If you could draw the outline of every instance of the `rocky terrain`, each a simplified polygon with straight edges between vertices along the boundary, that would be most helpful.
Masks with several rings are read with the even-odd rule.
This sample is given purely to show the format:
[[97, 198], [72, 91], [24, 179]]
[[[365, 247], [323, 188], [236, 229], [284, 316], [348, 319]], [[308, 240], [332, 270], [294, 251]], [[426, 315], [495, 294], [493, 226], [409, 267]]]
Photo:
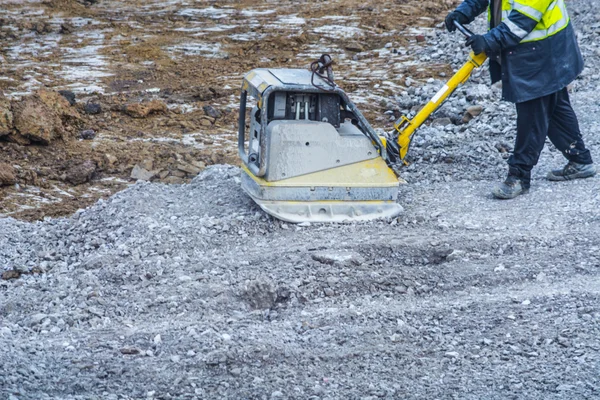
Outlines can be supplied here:
[[[243, 75], [256, 67], [283, 67], [306, 68], [325, 51], [335, 57], [338, 82], [352, 95], [375, 126], [388, 130], [390, 124], [385, 113], [407, 78], [423, 80], [453, 72], [447, 59], [424, 64], [415, 59], [418, 53], [436, 34], [444, 13], [454, 1], [410, 1], [385, 4], [347, 0], [326, 3], [306, 1], [270, 5], [254, 0], [216, 2], [180, 0], [122, 1], [30, 0], [26, 1], [0, 0], [4, 12], [0, 18], [0, 93], [0, 155], [0, 215], [38, 221], [44, 217], [68, 215], [116, 192], [139, 179], [175, 184], [187, 182], [207, 165], [218, 163], [237, 164], [235, 140], [239, 90]], [[53, 140], [37, 140], [10, 123], [10, 114], [20, 115], [17, 105], [24, 103], [40, 89], [63, 93], [78, 118], [67, 135], [59, 135]], [[54, 113], [42, 108], [40, 115], [24, 115], [29, 124], [42, 124], [55, 119]], [[76, 173], [84, 164], [86, 173], [76, 183], [66, 177]], [[398, 15], [411, 21], [398, 21]]]
[[[12, 114], [11, 140], [0, 143], [14, 173], [2, 199], [12, 217], [0, 218], [0, 398], [23, 399], [590, 399], [600, 398], [600, 202], [598, 178], [556, 184], [543, 179], [548, 169], [564, 164], [562, 155], [548, 143], [535, 170], [531, 193], [509, 202], [494, 201], [489, 194], [491, 186], [504, 176], [515, 132], [513, 105], [500, 102], [500, 88], [489, 86], [487, 71], [478, 71], [416, 136], [398, 200], [405, 210], [399, 218], [368, 223], [331, 225], [289, 225], [266, 216], [240, 189], [239, 169], [207, 156], [215, 151], [190, 145], [186, 135], [222, 143], [222, 158], [235, 157], [227, 142], [235, 119], [224, 111], [235, 106], [235, 93], [194, 102], [195, 111], [177, 114], [172, 109], [192, 79], [191, 64], [175, 57], [176, 65], [188, 65], [180, 90], [147, 92], [144, 84], [113, 94], [110, 76], [92, 79], [105, 93], [77, 91], [77, 102], [47, 111], [55, 125], [48, 146], [19, 127], [16, 116], [29, 107], [51, 108], [43, 100], [65, 86], [19, 95], [28, 81], [14, 79], [6, 92]], [[104, 30], [157, 31], [159, 18], [171, 18], [169, 29], [227, 37], [216, 54], [234, 54], [235, 35], [249, 34], [244, 61], [223, 57], [209, 68], [222, 69], [208, 85], [219, 91], [238, 79], [248, 66], [273, 53], [272, 65], [301, 65], [326, 50], [334, 54], [338, 79], [377, 129], [387, 130], [398, 115], [412, 111], [428, 100], [466, 57], [461, 37], [444, 32], [440, 23], [449, 4], [406, 2], [383, 5], [353, 1], [301, 3], [266, 6], [262, 3], [154, 2], [115, 6], [116, 2], [4, 2], [15, 16], [62, 12], [93, 13]], [[600, 5], [594, 0], [570, 0], [568, 5], [588, 67], [570, 88], [585, 140], [597, 159], [600, 146], [600, 17]], [[69, 167], [52, 163], [52, 152], [65, 163], [73, 158], [94, 163], [94, 171], [85, 183], [69, 183]], [[102, 67], [132, 76], [139, 66], [109, 44]], [[28, 189], [40, 197], [56, 186], [75, 198], [46, 205], [18, 201]], [[193, 129], [169, 141], [167, 120], [187, 121]], [[248, 29], [219, 30], [226, 24], [237, 25], [246, 20], [286, 21]], [[201, 168], [178, 178], [190, 183], [167, 184], [181, 162]], [[224, 113], [205, 130], [200, 128], [207, 104]], [[277, 44], [295, 29], [309, 38], [290, 47]], [[156, 82], [174, 85], [167, 65], [154, 69]], [[103, 156], [121, 151], [124, 158], [111, 169], [102, 164]], [[152, 140], [139, 140], [130, 134], [137, 123], [144, 126]], [[66, 216], [35, 222], [24, 221], [51, 215], [62, 202]], [[138, 173], [161, 170], [149, 179], [130, 179], [135, 168]], [[51, 169], [35, 183], [25, 171]], [[213, 22], [214, 30], [194, 29], [186, 24]], [[37, 81], [57, 79], [38, 68]], [[96, 103], [105, 111], [94, 115], [84, 109]], [[132, 114], [152, 107], [157, 111], [137, 119]], [[471, 28], [483, 32], [486, 23], [482, 17]], [[89, 129], [98, 133], [91, 139], [76, 136]], [[171, 49], [175, 42], [161, 42], [161, 49]], [[296, 28], [294, 17], [305, 21]], [[20, 205], [32, 207], [24, 215]], [[122, 15], [140, 15], [128, 21]], [[21, 135], [33, 144], [20, 143]], [[51, 32], [60, 28], [48, 22]]]

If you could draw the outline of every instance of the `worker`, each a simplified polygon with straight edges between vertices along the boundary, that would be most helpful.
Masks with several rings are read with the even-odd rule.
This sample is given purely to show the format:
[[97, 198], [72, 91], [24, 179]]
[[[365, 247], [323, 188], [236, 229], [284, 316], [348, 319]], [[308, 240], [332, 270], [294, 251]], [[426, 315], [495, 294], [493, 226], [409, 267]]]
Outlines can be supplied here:
[[585, 146], [579, 127], [577, 117], [570, 103], [567, 86], [583, 71], [583, 60], [564, 0], [464, 0], [455, 11], [449, 13], [445, 20], [448, 31], [452, 32], [456, 29], [454, 21], [467, 25], [487, 9], [490, 28], [485, 35], [474, 35], [467, 40], [466, 45], [471, 47], [475, 54], [485, 53], [489, 56], [492, 83], [502, 80], [502, 98], [516, 104], [517, 116], [517, 133], [513, 153], [508, 160], [508, 175], [505, 181], [493, 189], [493, 196], [502, 199], [511, 199], [529, 191], [532, 167], [537, 164], [547, 136], [568, 161], [564, 168], [549, 172], [547, 178], [552, 181], [563, 181], [594, 176], [596, 172], [590, 152]]

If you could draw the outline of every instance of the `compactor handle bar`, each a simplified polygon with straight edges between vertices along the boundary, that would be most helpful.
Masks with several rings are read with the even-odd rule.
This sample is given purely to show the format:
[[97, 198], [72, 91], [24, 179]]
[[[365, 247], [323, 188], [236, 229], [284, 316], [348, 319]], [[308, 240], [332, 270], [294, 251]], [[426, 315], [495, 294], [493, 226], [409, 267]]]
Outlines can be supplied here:
[[459, 21], [454, 20], [454, 24], [456, 27], [467, 39], [475, 35], [473, 32], [458, 22]]
[[[405, 158], [411, 143], [412, 138], [416, 130], [423, 125], [426, 121], [460, 85], [464, 84], [468, 80], [471, 75], [473, 70], [482, 66], [487, 59], [487, 55], [483, 52], [477, 55], [471, 52], [467, 61], [427, 104], [411, 119], [403, 115], [394, 125], [397, 135], [394, 140], [386, 141], [386, 147], [389, 163], [391, 166], [403, 161], [406, 165]], [[458, 22], [454, 21], [456, 28], [468, 39], [475, 34]]]

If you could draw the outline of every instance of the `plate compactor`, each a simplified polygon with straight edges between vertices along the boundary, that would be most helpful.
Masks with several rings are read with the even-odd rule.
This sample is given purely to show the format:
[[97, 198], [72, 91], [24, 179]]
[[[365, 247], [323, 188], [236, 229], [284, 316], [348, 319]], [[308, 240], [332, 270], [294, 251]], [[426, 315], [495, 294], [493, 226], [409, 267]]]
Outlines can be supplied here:
[[[327, 54], [311, 65], [311, 70], [289, 69], [255, 69], [244, 77], [240, 101], [238, 144], [242, 167], [242, 188], [267, 213], [279, 219], [293, 223], [312, 222], [340, 222], [363, 221], [396, 216], [403, 210], [397, 202], [400, 180], [398, 172], [405, 159], [413, 134], [454, 91], [461, 84], [469, 78], [474, 68], [480, 67], [488, 57], [484, 54], [476, 55], [471, 53], [468, 61], [414, 118], [401, 117], [395, 124], [395, 131], [386, 137], [379, 137], [344, 91], [334, 84], [331, 59]], [[465, 28], [456, 25], [466, 37], [473, 34]]]

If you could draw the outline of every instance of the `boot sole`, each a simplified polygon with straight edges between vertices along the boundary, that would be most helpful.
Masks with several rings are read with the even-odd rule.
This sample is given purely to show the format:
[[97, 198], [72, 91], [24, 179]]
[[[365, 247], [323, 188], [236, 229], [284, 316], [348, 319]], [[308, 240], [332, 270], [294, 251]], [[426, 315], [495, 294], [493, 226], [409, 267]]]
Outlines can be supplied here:
[[521, 195], [529, 193], [529, 189], [524, 189], [519, 192], [515, 194], [508, 194], [499, 190], [494, 190], [493, 189], [492, 194], [496, 199], [503, 200], [508, 200], [513, 199]]
[[581, 172], [574, 174], [566, 176], [556, 175], [550, 173], [547, 175], [547, 179], [551, 181], [567, 181], [577, 179], [583, 179], [592, 177], [596, 175], [597, 171], [588, 171], [586, 172]]

